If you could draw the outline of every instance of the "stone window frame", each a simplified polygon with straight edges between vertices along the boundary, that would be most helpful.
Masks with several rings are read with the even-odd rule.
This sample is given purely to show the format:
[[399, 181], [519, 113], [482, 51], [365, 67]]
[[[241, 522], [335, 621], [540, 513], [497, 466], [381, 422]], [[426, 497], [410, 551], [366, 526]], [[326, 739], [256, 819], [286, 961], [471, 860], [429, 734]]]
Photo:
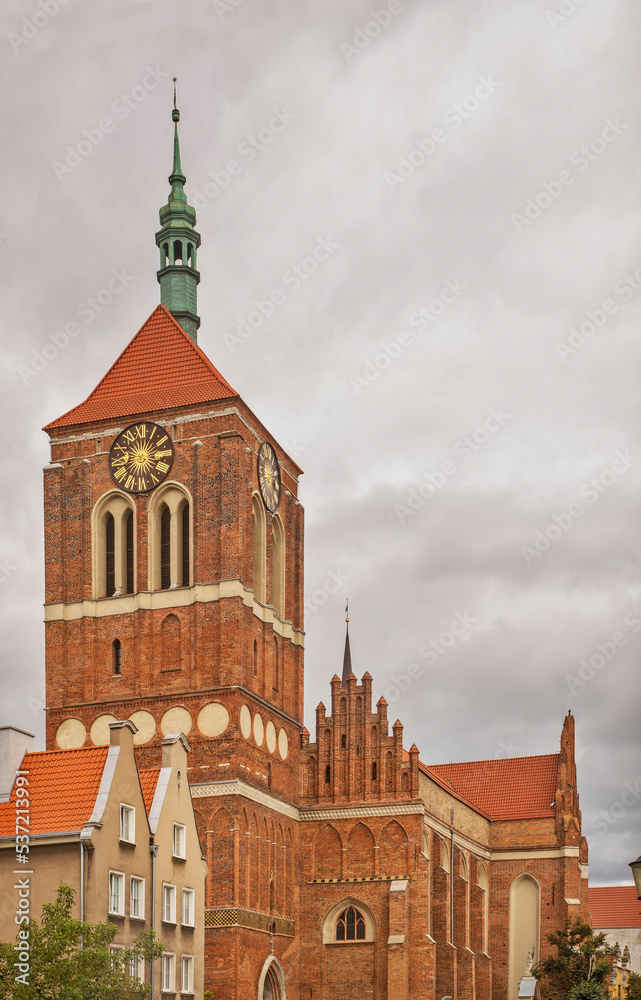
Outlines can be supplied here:
[[[138, 585], [136, 567], [137, 555], [136, 506], [131, 496], [117, 489], [110, 489], [99, 498], [94, 505], [91, 516], [92, 562], [92, 593], [94, 599], [109, 598], [138, 592]], [[106, 521], [110, 513], [114, 520], [114, 594], [106, 594]], [[127, 556], [126, 517], [131, 510], [133, 518], [133, 586], [131, 591], [127, 591]]]
[[254, 491], [252, 495], [252, 550], [251, 583], [254, 599], [264, 606], [266, 602], [266, 518], [264, 504], [258, 492]]
[[[182, 483], [173, 480], [164, 483], [154, 491], [149, 502], [148, 515], [148, 578], [151, 591], [172, 590], [192, 586], [193, 577], [193, 499], [188, 489]], [[170, 588], [161, 588], [161, 524], [162, 510], [165, 505], [170, 509]], [[183, 546], [182, 513], [186, 504], [189, 511], [189, 578], [187, 583], [183, 583]]]
[[[373, 914], [369, 907], [361, 900], [354, 897], [344, 897], [329, 910], [323, 923], [322, 935], [323, 945], [334, 945], [338, 947], [346, 947], [374, 942], [376, 938], [376, 922]], [[336, 926], [339, 918], [343, 911], [351, 906], [355, 908], [361, 915], [365, 923], [365, 938], [357, 940], [336, 941]]]

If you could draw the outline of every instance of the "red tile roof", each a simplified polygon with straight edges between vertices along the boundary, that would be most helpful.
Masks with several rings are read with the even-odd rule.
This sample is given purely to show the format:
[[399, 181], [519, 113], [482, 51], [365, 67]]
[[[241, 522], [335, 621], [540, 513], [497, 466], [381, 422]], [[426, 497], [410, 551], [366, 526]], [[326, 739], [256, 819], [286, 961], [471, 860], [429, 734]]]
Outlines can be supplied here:
[[164, 306], [158, 306], [140, 329], [86, 400], [46, 426], [45, 430], [120, 417], [128, 417], [193, 404], [202, 404], [238, 395], [212, 364], [201, 349], [194, 343]]
[[588, 890], [588, 908], [592, 918], [592, 924], [595, 929], [622, 927], [628, 928], [641, 927], [641, 902], [637, 897], [635, 885], [591, 887]]
[[554, 816], [554, 801], [557, 784], [559, 754], [516, 758], [506, 758], [461, 763], [421, 766], [424, 773], [437, 778], [460, 796], [495, 820], [524, 819], [550, 817]]
[[149, 814], [153, 801], [160, 772], [160, 767], [153, 769], [148, 769], [139, 771], [139, 775], [144, 801], [147, 814]]
[[[29, 835], [79, 830], [92, 815], [99, 789], [108, 752], [107, 746], [83, 749], [27, 753], [24, 758], [21, 769], [28, 771], [29, 816]], [[14, 836], [16, 831], [17, 787], [15, 783], [8, 803], [0, 803], [0, 836]]]

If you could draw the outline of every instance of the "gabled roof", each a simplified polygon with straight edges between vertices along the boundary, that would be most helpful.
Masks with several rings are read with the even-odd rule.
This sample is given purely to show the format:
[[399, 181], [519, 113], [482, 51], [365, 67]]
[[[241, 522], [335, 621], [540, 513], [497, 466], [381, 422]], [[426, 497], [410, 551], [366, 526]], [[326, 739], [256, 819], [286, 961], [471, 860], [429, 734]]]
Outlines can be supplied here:
[[[78, 831], [90, 818], [94, 809], [108, 753], [109, 747], [95, 747], [83, 749], [26, 753], [21, 769], [27, 771], [29, 799], [29, 835]], [[0, 805], [0, 836], [16, 836], [17, 786], [15, 782], [9, 801]]]
[[618, 886], [588, 887], [588, 908], [592, 918], [592, 924], [595, 929], [622, 927], [626, 928], [641, 927], [641, 904], [637, 896], [635, 885]]
[[195, 344], [165, 307], [160, 305], [153, 312], [86, 400], [46, 426], [46, 430], [120, 417], [128, 417], [194, 404], [204, 404], [216, 400], [231, 398], [238, 395], [212, 364], [201, 349]]
[[158, 779], [161, 769], [159, 768], [139, 770], [139, 776], [146, 810], [149, 815], [156, 790]]
[[438, 779], [460, 796], [494, 820], [527, 819], [553, 817], [559, 758], [558, 754], [515, 758], [502, 758], [483, 761], [421, 766], [423, 772]]

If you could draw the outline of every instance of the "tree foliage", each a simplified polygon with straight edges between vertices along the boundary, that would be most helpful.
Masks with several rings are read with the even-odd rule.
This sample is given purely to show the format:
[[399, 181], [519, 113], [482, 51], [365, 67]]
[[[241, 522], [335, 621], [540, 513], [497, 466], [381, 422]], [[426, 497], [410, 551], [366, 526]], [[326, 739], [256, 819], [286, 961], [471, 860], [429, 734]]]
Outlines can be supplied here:
[[627, 993], [627, 1000], [641, 1000], [641, 975], [631, 971], [628, 976]]
[[606, 982], [611, 970], [611, 958], [617, 950], [606, 943], [606, 937], [604, 933], [595, 934], [588, 922], [578, 918], [573, 921], [568, 921], [562, 930], [548, 934], [548, 940], [556, 948], [557, 954], [549, 957], [540, 963], [535, 973], [541, 984], [543, 996], [552, 1000], [602, 1000], [608, 995]]
[[[162, 955], [164, 947], [151, 930], [145, 930], [135, 940], [132, 947], [118, 951], [116, 955], [110, 953], [110, 947], [117, 932], [116, 926], [108, 922], [96, 924], [74, 918], [72, 914], [74, 890], [61, 882], [55, 902], [43, 905], [40, 924], [32, 919], [20, 926], [16, 943], [0, 942], [0, 996], [5, 1000], [135, 1000], [149, 996], [150, 987], [129, 977], [130, 962], [135, 955], [146, 961], [154, 961]], [[20, 961], [28, 951], [28, 963]], [[28, 964], [28, 974], [24, 973], [24, 966]]]

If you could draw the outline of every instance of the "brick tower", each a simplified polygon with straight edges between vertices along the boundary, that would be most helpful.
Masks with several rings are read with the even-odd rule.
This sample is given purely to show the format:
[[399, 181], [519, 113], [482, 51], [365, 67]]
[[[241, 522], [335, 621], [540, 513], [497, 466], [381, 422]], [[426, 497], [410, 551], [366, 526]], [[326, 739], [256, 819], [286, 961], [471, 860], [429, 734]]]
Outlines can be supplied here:
[[[208, 859], [205, 982], [217, 998], [252, 994], [260, 977], [277, 992], [293, 965], [296, 829], [295, 816], [303, 706], [303, 513], [297, 494], [299, 468], [197, 346], [197, 218], [185, 195], [178, 136], [179, 112], [174, 108], [174, 151], [168, 203], [161, 208], [159, 233], [161, 302], [86, 400], [46, 426], [51, 441], [51, 464], [44, 469], [46, 597], [47, 748], [52, 749], [108, 744], [110, 721], [128, 718], [135, 722], [137, 753], [144, 767], [160, 763], [162, 736], [180, 730], [190, 743], [189, 774], [203, 847]], [[236, 983], [229, 982], [229, 969], [239, 969]]]

